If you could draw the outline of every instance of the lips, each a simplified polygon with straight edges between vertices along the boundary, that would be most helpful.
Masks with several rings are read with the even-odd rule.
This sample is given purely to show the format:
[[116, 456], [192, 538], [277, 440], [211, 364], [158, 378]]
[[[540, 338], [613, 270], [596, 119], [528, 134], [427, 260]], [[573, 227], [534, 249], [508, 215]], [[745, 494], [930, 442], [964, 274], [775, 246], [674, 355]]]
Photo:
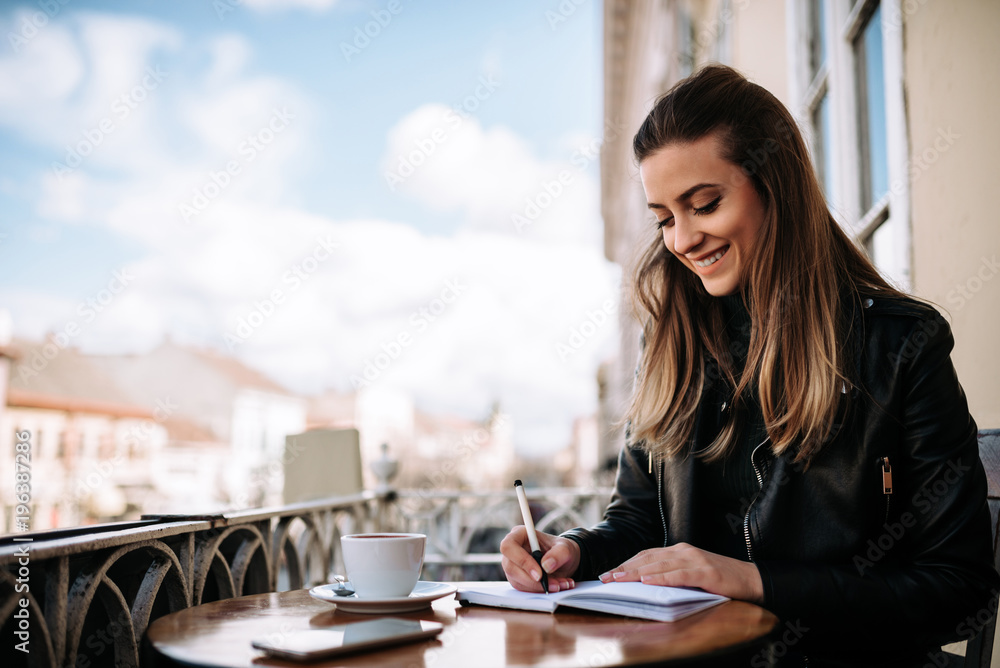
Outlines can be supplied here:
[[727, 245], [712, 253], [706, 255], [696, 260], [692, 260], [692, 263], [699, 268], [705, 268], [711, 266], [722, 258], [729, 250], [729, 246]]

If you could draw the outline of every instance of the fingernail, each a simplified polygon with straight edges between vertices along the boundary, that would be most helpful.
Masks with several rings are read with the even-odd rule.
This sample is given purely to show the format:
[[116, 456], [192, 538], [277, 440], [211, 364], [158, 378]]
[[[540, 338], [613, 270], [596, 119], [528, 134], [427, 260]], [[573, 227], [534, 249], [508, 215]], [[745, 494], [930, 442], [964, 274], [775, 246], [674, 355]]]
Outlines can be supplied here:
[[602, 582], [606, 582], [611, 579], [611, 574], [609, 573], [602, 573], [599, 577], [599, 578]]
[[546, 559], [542, 561], [542, 567], [546, 572], [550, 572], [554, 570], [556, 565], [554, 559]]
[[620, 579], [626, 576], [624, 572], [615, 572], [612, 577], [616, 580]]
[[538, 581], [540, 581], [541, 577], [541, 574], [536, 570], [532, 570], [530, 574], [533, 580]]

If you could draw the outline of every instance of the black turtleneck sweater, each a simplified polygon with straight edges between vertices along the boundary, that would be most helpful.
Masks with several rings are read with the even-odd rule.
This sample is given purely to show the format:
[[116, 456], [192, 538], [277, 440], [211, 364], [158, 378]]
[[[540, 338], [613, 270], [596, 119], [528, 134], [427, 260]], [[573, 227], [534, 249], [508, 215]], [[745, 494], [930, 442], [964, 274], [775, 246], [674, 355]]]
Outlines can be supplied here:
[[[722, 410], [727, 417], [736, 419], [736, 446], [724, 460], [710, 463], [701, 462], [699, 469], [699, 503], [705, 511], [700, 514], [703, 521], [699, 547], [720, 554], [743, 560], [748, 558], [743, 529], [743, 520], [749, 506], [760, 488], [751, 461], [751, 454], [756, 446], [767, 438], [758, 398], [757, 385], [754, 381], [743, 394], [742, 401], [736, 402], [732, 394], [735, 388], [728, 388], [729, 395]], [[737, 382], [745, 369], [750, 338], [751, 318], [739, 294], [719, 298], [723, 307], [726, 332]]]

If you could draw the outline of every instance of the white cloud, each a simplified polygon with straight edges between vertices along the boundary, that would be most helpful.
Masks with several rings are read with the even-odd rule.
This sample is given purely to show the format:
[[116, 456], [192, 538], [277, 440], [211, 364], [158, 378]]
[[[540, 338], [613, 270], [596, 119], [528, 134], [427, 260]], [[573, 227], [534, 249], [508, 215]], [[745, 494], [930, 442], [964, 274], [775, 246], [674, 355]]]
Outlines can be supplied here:
[[[85, 326], [74, 342], [93, 352], [136, 352], [151, 348], [168, 335], [181, 342], [224, 348], [243, 320], [251, 335], [233, 348], [236, 355], [299, 391], [346, 388], [372, 364], [378, 373], [371, 383], [407, 390], [427, 410], [483, 416], [496, 398], [513, 416], [521, 446], [542, 449], [564, 446], [572, 419], [596, 407], [595, 368], [615, 336], [617, 321], [609, 317], [568, 354], [562, 346], [608, 300], [617, 301], [617, 269], [602, 257], [597, 184], [587, 164], [539, 160], [530, 145], [512, 131], [430, 105], [414, 110], [389, 131], [383, 163], [391, 171], [431, 140], [435, 148], [400, 186], [399, 192], [427, 206], [459, 213], [465, 224], [453, 237], [428, 236], [402, 221], [329, 219], [295, 207], [295, 181], [310, 145], [315, 116], [308, 97], [286, 81], [245, 71], [255, 54], [245, 38], [227, 34], [201, 42], [183, 41], [170, 27], [153, 22], [85, 14], [65, 27], [53, 23], [30, 44], [46, 53], [44, 59], [0, 60], [0, 112], [0, 121], [45, 147], [63, 148], [106, 115], [111, 100], [134, 87], [159, 50], [183, 48], [208, 58], [203, 70], [169, 72], [167, 80], [107, 137], [79, 169], [60, 177], [47, 170], [37, 175], [39, 223], [87, 223], [105, 227], [144, 251], [126, 267], [135, 279], [90, 322], [82, 323], [77, 302], [22, 288], [0, 288], [0, 300], [11, 309], [17, 333], [36, 338], [75, 319]], [[267, 128], [272, 135], [251, 159], [240, 147]], [[275, 110], [286, 110], [294, 115], [279, 133], [270, 128]], [[179, 205], [193, 205], [198, 194], [206, 204], [185, 223]], [[314, 253], [329, 239], [339, 247], [321, 261]], [[518, 231], [513, 215], [529, 215], [531, 222]], [[238, 162], [239, 173], [223, 175], [231, 161]]]
[[382, 162], [383, 174], [388, 187], [440, 210], [457, 210], [463, 213], [469, 225], [482, 229], [560, 243], [598, 244], [601, 237], [598, 184], [587, 169], [593, 159], [581, 160], [580, 156], [561, 162], [540, 160], [534, 156], [530, 146], [516, 134], [501, 126], [484, 129], [476, 118], [438, 104], [429, 104], [416, 109], [398, 122], [389, 132]]
[[[159, 49], [176, 49], [181, 43], [180, 33], [165, 24], [145, 19], [78, 12], [71, 21], [53, 22], [45, 26], [17, 52], [7, 52], [0, 59], [0, 123], [18, 131], [44, 146], [61, 148], [66, 144], [75, 144], [84, 138], [84, 132], [96, 130], [104, 119], [117, 120], [112, 105], [142, 85], [146, 67], [153, 63], [151, 56]], [[144, 100], [140, 107], [152, 106]]]
[[[406, 390], [426, 410], [482, 416], [496, 399], [515, 417], [520, 445], [540, 450], [565, 445], [571, 419], [596, 407], [595, 370], [618, 328], [615, 318], [607, 318], [579, 348], [559, 348], [605, 301], [616, 300], [617, 270], [592, 249], [551, 245], [488, 232], [470, 231], [449, 238], [424, 236], [408, 225], [381, 221], [336, 222], [295, 211], [230, 205], [217, 209], [193, 237], [178, 235], [151, 249], [146, 259], [127, 267], [134, 280], [92, 322], [83, 323], [73, 302], [37, 299], [38, 295], [9, 289], [1, 295], [11, 308], [18, 332], [36, 337], [75, 319], [84, 329], [75, 342], [93, 352], [136, 351], [152, 348], [168, 333], [177, 340], [226, 349], [225, 334], [250, 336], [233, 346], [236, 355], [298, 391], [315, 392], [328, 387], [352, 389], [351, 377], [367, 378], [373, 385]], [[317, 249], [332, 242], [338, 246], [327, 258], [316, 260]]]

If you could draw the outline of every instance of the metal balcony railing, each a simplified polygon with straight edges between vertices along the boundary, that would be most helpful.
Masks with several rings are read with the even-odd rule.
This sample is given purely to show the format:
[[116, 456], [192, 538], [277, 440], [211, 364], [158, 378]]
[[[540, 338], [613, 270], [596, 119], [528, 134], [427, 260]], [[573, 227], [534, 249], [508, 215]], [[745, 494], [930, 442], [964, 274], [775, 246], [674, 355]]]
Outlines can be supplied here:
[[[464, 580], [500, 578], [498, 543], [509, 527], [521, 522], [513, 492], [481, 493], [403, 490], [376, 494], [372, 492], [280, 507], [202, 516], [147, 516], [142, 521], [0, 536], [0, 652], [4, 666], [90, 667], [142, 665], [142, 638], [151, 620], [186, 607], [240, 595], [295, 589], [329, 581], [331, 574], [342, 570], [339, 536], [362, 531], [421, 532], [428, 536], [423, 579]], [[539, 529], [553, 533], [598, 521], [612, 490], [555, 488], [530, 490]]]

